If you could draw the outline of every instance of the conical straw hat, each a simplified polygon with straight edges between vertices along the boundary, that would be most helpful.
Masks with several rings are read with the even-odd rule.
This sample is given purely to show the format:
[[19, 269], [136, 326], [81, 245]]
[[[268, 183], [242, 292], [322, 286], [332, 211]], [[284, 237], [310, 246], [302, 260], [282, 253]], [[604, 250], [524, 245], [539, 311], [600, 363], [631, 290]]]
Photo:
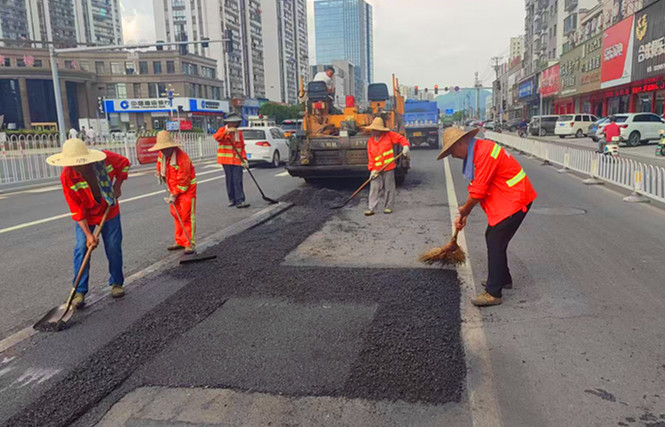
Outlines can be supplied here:
[[104, 160], [106, 158], [106, 154], [99, 150], [94, 149], [90, 149], [86, 146], [85, 142], [77, 138], [66, 140], [63, 145], [62, 152], [48, 157], [45, 161], [50, 165], [62, 167], [71, 166], [79, 166], [93, 163]]
[[365, 127], [366, 130], [387, 131], [390, 131], [390, 129], [385, 127], [385, 124], [383, 119], [379, 117], [376, 117], [372, 122], [370, 125]]
[[150, 151], [157, 151], [165, 149], [174, 147], [181, 148], [181, 145], [176, 142], [168, 131], [164, 130], [158, 132], [156, 139], [156, 144], [147, 150]]
[[443, 132], [442, 139], [442, 150], [436, 159], [439, 160], [447, 156], [449, 150], [454, 144], [463, 139], [467, 137], [472, 138], [479, 132], [480, 128], [475, 128], [469, 131], [465, 131], [459, 128], [455, 127], [449, 127]]

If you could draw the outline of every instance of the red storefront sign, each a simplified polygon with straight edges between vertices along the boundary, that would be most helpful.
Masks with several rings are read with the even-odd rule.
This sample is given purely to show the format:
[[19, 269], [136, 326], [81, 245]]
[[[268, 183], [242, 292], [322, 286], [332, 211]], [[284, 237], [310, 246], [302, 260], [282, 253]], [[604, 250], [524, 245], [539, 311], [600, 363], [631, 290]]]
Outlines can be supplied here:
[[159, 151], [151, 152], [147, 151], [150, 147], [154, 146], [156, 142], [156, 136], [152, 136], [150, 137], [139, 137], [136, 144], [137, 158], [140, 164], [145, 164], [156, 163], [158, 157]]
[[601, 88], [607, 88], [631, 82], [631, 75], [633, 59], [633, 32], [634, 14], [615, 25], [603, 31], [602, 52], [601, 79]]
[[191, 121], [180, 120], [180, 130], [192, 130], [192, 128], [193, 126]]
[[546, 69], [541, 73], [540, 86], [539, 91], [542, 97], [548, 97], [557, 94], [560, 88], [560, 64], [555, 65]]

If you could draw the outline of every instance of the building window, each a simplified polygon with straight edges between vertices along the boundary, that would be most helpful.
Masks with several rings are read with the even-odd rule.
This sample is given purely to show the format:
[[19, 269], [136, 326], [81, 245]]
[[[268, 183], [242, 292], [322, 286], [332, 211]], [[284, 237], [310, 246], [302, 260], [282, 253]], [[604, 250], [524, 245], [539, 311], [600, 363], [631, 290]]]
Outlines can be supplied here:
[[117, 98], [116, 84], [107, 84], [106, 87], [106, 98], [110, 98], [112, 99]]
[[182, 72], [187, 75], [198, 75], [198, 66], [194, 64], [183, 62], [182, 65]]
[[148, 65], [147, 61], [139, 61], [139, 74], [144, 75], [148, 74], [149, 73], [148, 69]]
[[80, 62], [79, 65], [81, 70], [90, 72], [90, 64], [87, 62]]
[[212, 90], [212, 99], [218, 100], [221, 99], [220, 94], [220, 88], [218, 87], [213, 87]]
[[142, 97], [141, 92], [141, 84], [139, 83], [133, 83], [133, 97], [136, 98], [140, 98]]
[[42, 60], [40, 59], [35, 59], [33, 65], [33, 67], [42, 67], [43, 65]]
[[16, 61], [16, 66], [19, 67], [24, 67], [26, 66], [25, 62], [23, 58], [17, 58]]
[[128, 75], [134, 75], [135, 73], [135, 63], [133, 62], [125, 62], [125, 74]]
[[166, 61], [167, 69], [167, 73], [170, 74], [174, 74], [175, 72], [175, 65], [174, 61]]
[[162, 74], [162, 66], [161, 61], [154, 61], [153, 64], [153, 73], [156, 74]]
[[70, 70], [73, 69], [73, 62], [70, 60], [66, 60], [64, 63], [66, 69]]
[[122, 64], [119, 62], [111, 62], [111, 74], [113, 74], [122, 75], [123, 73]]
[[10, 67], [11, 65], [10, 58], [6, 57], [4, 58], [4, 62], [1, 64], [0, 65], [7, 67]]
[[118, 98], [124, 99], [127, 98], [127, 91], [126, 84], [124, 83], [118, 83], [116, 87]]
[[157, 92], [157, 84], [155, 83], [149, 83], [148, 86], [148, 97], [151, 98], [156, 98], [158, 97]]
[[104, 62], [100, 61], [95, 61], [95, 72], [98, 74], [104, 74], [105, 72], [105, 67]]

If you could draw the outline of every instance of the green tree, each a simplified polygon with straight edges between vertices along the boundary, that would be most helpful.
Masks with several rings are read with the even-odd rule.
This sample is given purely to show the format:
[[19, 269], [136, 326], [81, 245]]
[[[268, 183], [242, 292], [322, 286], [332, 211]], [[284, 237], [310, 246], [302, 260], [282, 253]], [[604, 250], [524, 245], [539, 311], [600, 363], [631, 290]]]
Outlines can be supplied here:
[[301, 104], [293, 105], [286, 105], [274, 103], [267, 103], [259, 108], [259, 113], [266, 117], [274, 119], [277, 124], [281, 124], [282, 121], [289, 119], [299, 119], [303, 110], [303, 106]]

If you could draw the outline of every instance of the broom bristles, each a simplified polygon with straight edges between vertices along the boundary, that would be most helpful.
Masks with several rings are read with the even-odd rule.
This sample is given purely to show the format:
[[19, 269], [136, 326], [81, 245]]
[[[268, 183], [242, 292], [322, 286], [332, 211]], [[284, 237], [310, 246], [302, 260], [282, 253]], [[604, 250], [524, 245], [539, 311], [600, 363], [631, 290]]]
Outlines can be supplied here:
[[452, 250], [447, 250], [446, 247], [440, 247], [434, 248], [423, 254], [419, 257], [419, 261], [429, 265], [436, 263], [443, 265], [460, 265], [466, 262], [466, 253], [458, 246]]

